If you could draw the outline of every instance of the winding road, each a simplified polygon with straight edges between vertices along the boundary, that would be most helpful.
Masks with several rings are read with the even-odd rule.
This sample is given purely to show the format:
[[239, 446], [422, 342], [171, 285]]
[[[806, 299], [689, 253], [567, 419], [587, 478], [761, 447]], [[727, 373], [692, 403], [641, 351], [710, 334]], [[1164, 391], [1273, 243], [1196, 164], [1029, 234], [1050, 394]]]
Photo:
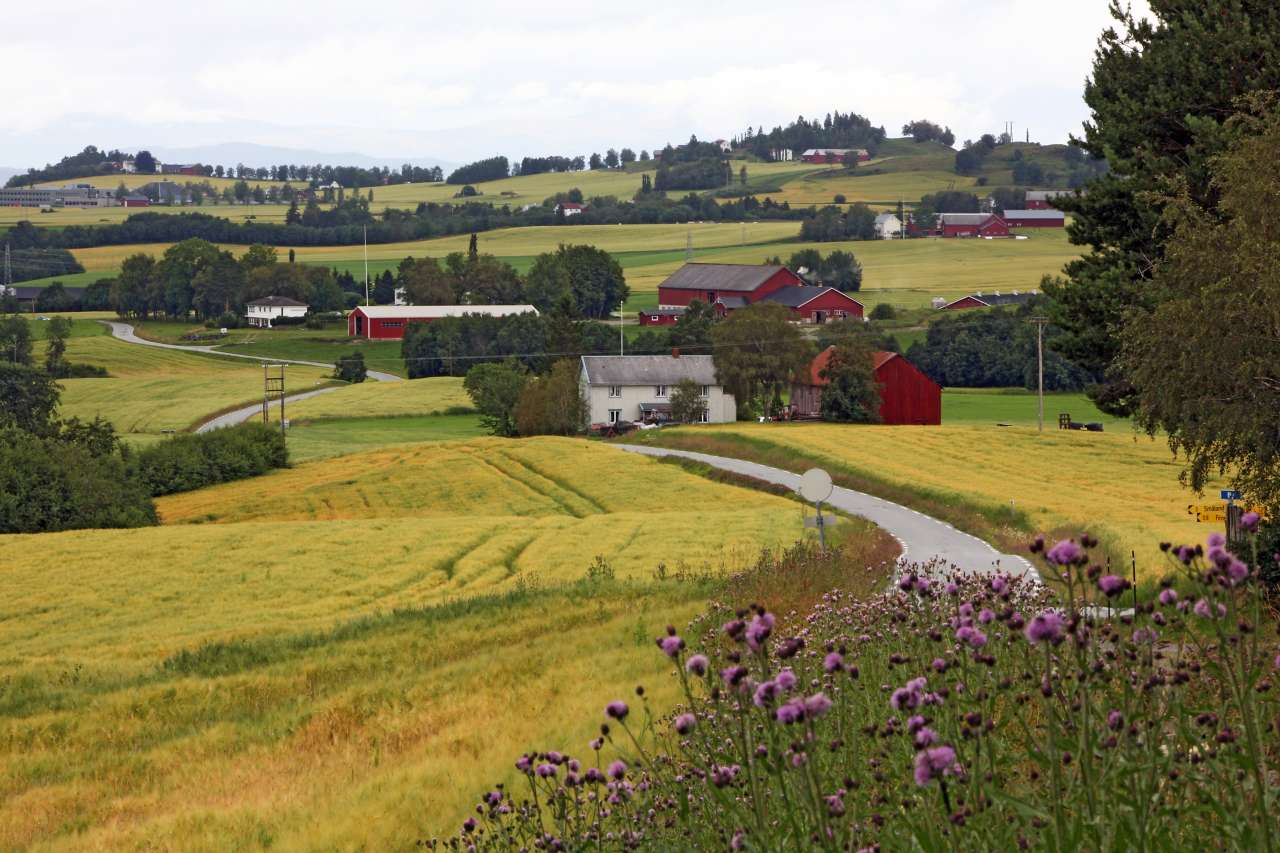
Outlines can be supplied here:
[[[152, 341], [139, 337], [131, 324], [114, 321], [100, 320], [109, 327], [114, 338], [132, 344], [181, 351], [279, 364], [291, 364], [327, 368], [334, 368], [332, 363], [287, 359], [281, 359], [227, 352], [217, 349], [212, 345], [179, 345]], [[195, 431], [200, 433], [241, 423], [262, 413], [262, 404], [256, 403], [214, 417], [199, 426]], [[290, 403], [338, 390], [338, 387], [328, 387], [285, 396], [286, 415]], [[367, 374], [370, 379], [381, 382], [394, 382], [403, 381], [397, 375], [371, 370]], [[274, 400], [270, 407], [279, 408], [279, 402]]]
[[[902, 560], [924, 564], [936, 558], [970, 572], [992, 574], [999, 572], [1039, 581], [1039, 576], [1032, 565], [1022, 556], [1001, 553], [987, 543], [944, 522], [898, 504], [858, 491], [836, 486], [827, 503], [839, 510], [868, 519], [897, 539], [903, 549]], [[748, 461], [696, 452], [627, 444], [616, 444], [619, 449], [656, 457], [667, 456], [687, 458], [724, 470], [794, 489], [798, 488], [801, 476], [789, 471]]]

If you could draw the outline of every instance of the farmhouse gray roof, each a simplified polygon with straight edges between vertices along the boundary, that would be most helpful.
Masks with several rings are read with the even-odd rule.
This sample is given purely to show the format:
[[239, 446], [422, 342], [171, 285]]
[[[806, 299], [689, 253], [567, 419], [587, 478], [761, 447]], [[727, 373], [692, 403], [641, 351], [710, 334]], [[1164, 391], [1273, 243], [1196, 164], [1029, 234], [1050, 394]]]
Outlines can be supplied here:
[[1011, 209], [1004, 212], [1004, 218], [1031, 219], [1063, 219], [1064, 215], [1062, 211], [1051, 209], [1027, 209], [1013, 210]]
[[645, 385], [674, 385], [687, 378], [700, 385], [717, 385], [713, 357], [706, 355], [667, 356], [647, 355], [623, 356], [582, 356], [582, 364], [588, 383], [592, 385], [640, 386]]
[[1047, 201], [1062, 196], [1068, 196], [1073, 193], [1069, 190], [1030, 190], [1026, 192], [1026, 199], [1030, 201]]
[[663, 288], [686, 290], [709, 290], [751, 292], [785, 267], [778, 265], [762, 265], [686, 263], [659, 285]]
[[995, 215], [990, 213], [943, 213], [938, 215], [939, 221], [945, 224], [962, 225], [979, 225], [984, 223]]
[[288, 297], [273, 295], [250, 301], [246, 304], [249, 306], [272, 307], [307, 307], [307, 303], [301, 302]]

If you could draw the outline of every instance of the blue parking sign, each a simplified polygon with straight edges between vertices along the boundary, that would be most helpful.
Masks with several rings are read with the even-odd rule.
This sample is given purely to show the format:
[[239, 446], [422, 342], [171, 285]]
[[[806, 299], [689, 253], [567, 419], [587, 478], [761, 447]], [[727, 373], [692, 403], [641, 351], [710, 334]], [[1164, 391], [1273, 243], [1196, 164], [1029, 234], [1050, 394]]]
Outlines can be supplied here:
[[1220, 499], [1225, 500], [1232, 501], [1241, 499], [1241, 493], [1237, 490], [1224, 490], [1226, 489], [1220, 491]]

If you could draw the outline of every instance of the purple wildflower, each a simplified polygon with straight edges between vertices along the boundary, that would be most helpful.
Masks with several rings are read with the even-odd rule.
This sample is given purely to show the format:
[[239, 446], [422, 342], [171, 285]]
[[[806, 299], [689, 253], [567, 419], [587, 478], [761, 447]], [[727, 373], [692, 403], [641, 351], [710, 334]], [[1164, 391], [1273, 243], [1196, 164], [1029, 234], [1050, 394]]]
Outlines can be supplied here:
[[1046, 559], [1050, 562], [1062, 566], [1072, 565], [1084, 558], [1084, 551], [1073, 541], [1068, 539], [1060, 541], [1047, 552]]
[[787, 668], [781, 670], [775, 677], [774, 681], [781, 690], [785, 691], [789, 691], [793, 689], [797, 683], [797, 679], [794, 673], [791, 669]]
[[1108, 727], [1113, 730], [1118, 730], [1123, 727], [1124, 719], [1120, 711], [1116, 710], [1113, 710], [1108, 713], [1107, 720]]
[[1035, 616], [1025, 629], [1025, 637], [1032, 643], [1046, 642], [1057, 643], [1062, 641], [1063, 619], [1056, 611], [1047, 610]]
[[823, 693], [819, 692], [807, 698], [804, 703], [805, 713], [811, 719], [816, 719], [826, 714], [832, 705], [831, 700]]
[[696, 724], [696, 717], [690, 713], [687, 713], [677, 716], [674, 722], [674, 727], [677, 732], [682, 735], [687, 734], [695, 728]]
[[907, 730], [909, 734], [914, 734], [926, 725], [926, 721], [924, 717], [920, 715], [912, 715], [907, 722]]
[[544, 778], [552, 777], [556, 775], [557, 769], [555, 765], [550, 763], [542, 763], [537, 766], [536, 771], [537, 775]]
[[939, 658], [935, 658], [931, 664], [932, 668], [937, 672], [941, 673], [946, 671], [948, 667], [946, 660]]
[[991, 590], [997, 594], [1003, 594], [1008, 588], [1008, 579], [1003, 575], [997, 575], [990, 581]]
[[1247, 565], [1238, 559], [1233, 557], [1228, 564], [1226, 568], [1227, 575], [1230, 580], [1232, 586], [1238, 585], [1244, 581], [1249, 575], [1249, 569]]
[[677, 635], [669, 635], [662, 638], [659, 642], [662, 651], [669, 657], [674, 658], [685, 648], [685, 644], [682, 638]]
[[978, 620], [981, 624], [988, 624], [995, 620], [996, 617], [994, 612], [987, 608], [983, 608], [979, 613]]
[[775, 682], [771, 681], [766, 681], [759, 684], [754, 692], [753, 701], [757, 707], [763, 708], [771, 704], [778, 692], [778, 688]]
[[933, 779], [946, 775], [955, 775], [959, 768], [956, 762], [956, 754], [951, 747], [943, 745], [923, 750], [917, 754], [914, 767], [914, 777], [917, 784], [923, 786]]
[[835, 672], [843, 668], [843, 657], [837, 652], [831, 652], [825, 656], [823, 667], [825, 672], [830, 673]]
[[953, 595], [957, 594], [959, 590], [959, 586], [953, 582], [948, 582], [945, 587], [945, 592], [949, 595]]
[[841, 795], [830, 795], [825, 798], [827, 805], [828, 814], [833, 817], [841, 817], [845, 812], [845, 806]]
[[1121, 577], [1114, 575], [1104, 575], [1097, 582], [1098, 588], [1108, 597], [1114, 597], [1124, 592], [1130, 586], [1129, 581]]
[[917, 749], [924, 749], [934, 744], [937, 740], [937, 734], [931, 729], [926, 726], [923, 726], [914, 733], [914, 743]]
[[960, 642], [966, 643], [975, 649], [980, 648], [986, 644], [987, 638], [985, 634], [977, 629], [967, 625], [959, 628], [956, 632], [955, 639]]
[[1193, 611], [1196, 615], [1206, 619], [1212, 618], [1212, 613], [1210, 605], [1205, 599], [1201, 598], [1194, 604]]
[[1242, 515], [1239, 521], [1241, 528], [1247, 532], [1252, 533], [1256, 532], [1260, 522], [1260, 514], [1254, 511], [1248, 511]]
[[772, 614], [766, 612], [755, 616], [746, 631], [747, 641], [752, 650], [758, 651], [767, 640], [771, 633], [774, 621]]
[[477, 821], [473, 818], [469, 818], [463, 822], [462, 827], [464, 833], [471, 833], [477, 827]]
[[701, 677], [705, 675], [709, 666], [708, 658], [704, 655], [700, 654], [695, 654], [689, 658], [686, 664], [686, 670], [693, 675]]
[[532, 761], [528, 755], [523, 755], [515, 762], [515, 767], [522, 772], [529, 772], [532, 765]]
[[803, 720], [805, 715], [805, 703], [799, 699], [793, 699], [778, 708], [776, 712], [776, 719], [785, 724], [792, 724]]
[[720, 675], [727, 686], [736, 687], [746, 676], [748, 672], [745, 666], [736, 665], [721, 670]]
[[1210, 534], [1207, 539], [1207, 545], [1211, 548], [1220, 548], [1226, 545], [1226, 541], [1225, 536], [1221, 533], [1215, 532]]
[[628, 706], [620, 700], [615, 700], [608, 703], [605, 709], [605, 714], [609, 717], [620, 721], [624, 720], [629, 712]]
[[628, 766], [622, 760], [615, 760], [608, 766], [607, 771], [608, 776], [615, 780], [621, 780], [625, 775]]
[[1166, 588], [1160, 592], [1158, 599], [1160, 604], [1164, 606], [1171, 606], [1177, 603], [1178, 599], [1177, 592], [1171, 588]]

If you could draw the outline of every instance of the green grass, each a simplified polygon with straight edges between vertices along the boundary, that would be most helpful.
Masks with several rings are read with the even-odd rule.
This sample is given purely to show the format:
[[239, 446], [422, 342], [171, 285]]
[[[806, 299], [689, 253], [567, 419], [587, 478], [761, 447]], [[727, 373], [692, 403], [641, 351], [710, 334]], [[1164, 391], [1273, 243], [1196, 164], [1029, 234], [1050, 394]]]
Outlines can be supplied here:
[[287, 438], [291, 459], [301, 463], [395, 445], [416, 442], [457, 440], [478, 437], [488, 434], [475, 415], [424, 415], [420, 416], [393, 416], [366, 418], [337, 418], [303, 422], [290, 427]]
[[23, 315], [28, 321], [28, 326], [31, 331], [33, 340], [39, 341], [47, 339], [49, 325], [48, 321], [39, 318], [44, 317], [50, 317], [63, 316], [72, 319], [71, 338], [92, 337], [106, 335], [109, 331], [107, 327], [96, 320], [82, 318], [72, 312], [67, 314], [38, 312], [31, 315]]
[[[943, 391], [943, 423], [949, 425], [955, 424], [994, 425], [1001, 423], [1023, 426], [1034, 426], [1037, 422], [1037, 394], [1020, 388], [998, 389], [968, 389], [950, 388]], [[1101, 422], [1107, 431], [1127, 432], [1131, 429], [1129, 420], [1102, 413], [1083, 393], [1046, 393], [1044, 406], [1045, 428], [1057, 430], [1058, 413], [1069, 413], [1076, 422]]]

